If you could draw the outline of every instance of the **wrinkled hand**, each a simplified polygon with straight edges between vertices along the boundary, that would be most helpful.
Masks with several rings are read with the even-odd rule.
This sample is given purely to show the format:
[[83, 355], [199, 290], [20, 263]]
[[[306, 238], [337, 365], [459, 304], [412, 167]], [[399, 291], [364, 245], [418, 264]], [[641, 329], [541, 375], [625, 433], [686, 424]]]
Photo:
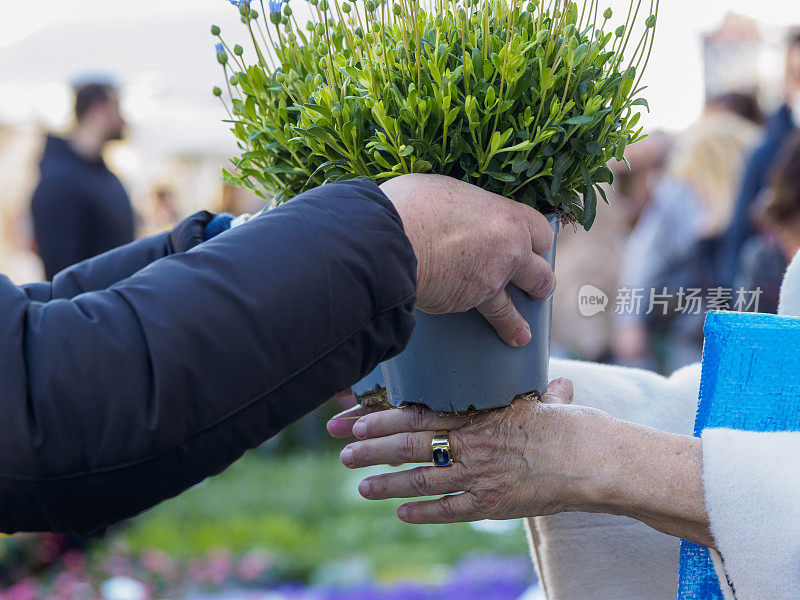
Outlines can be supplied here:
[[553, 244], [554, 234], [546, 219], [532, 208], [453, 178], [434, 175], [404, 175], [385, 182], [381, 188], [398, 210], [418, 260], [418, 309], [432, 313], [462, 312], [476, 307], [483, 314], [505, 342], [513, 346], [523, 346], [531, 340], [530, 327], [514, 306], [505, 289], [510, 282], [529, 294], [533, 300], [545, 300], [553, 294], [555, 279], [551, 268], [539, 254], [547, 251]]
[[448, 430], [454, 465], [447, 467], [427, 466], [365, 478], [359, 486], [359, 492], [368, 499], [406, 498], [448, 494], [439, 499], [402, 504], [397, 511], [400, 519], [410, 523], [444, 523], [490, 519], [505, 519], [549, 514], [576, 509], [575, 500], [582, 496], [584, 480], [590, 477], [587, 466], [593, 462], [575, 455], [575, 449], [588, 446], [581, 442], [583, 423], [604, 413], [583, 407], [564, 406], [572, 401], [573, 388], [570, 380], [558, 379], [552, 382], [542, 402], [518, 401], [508, 407], [471, 416], [443, 415], [418, 407], [365, 414], [365, 409], [357, 407], [333, 419], [327, 428], [336, 437], [347, 437], [352, 434], [359, 440], [348, 445], [341, 453], [342, 464], [352, 469], [374, 465], [431, 462], [430, 443], [437, 430]]

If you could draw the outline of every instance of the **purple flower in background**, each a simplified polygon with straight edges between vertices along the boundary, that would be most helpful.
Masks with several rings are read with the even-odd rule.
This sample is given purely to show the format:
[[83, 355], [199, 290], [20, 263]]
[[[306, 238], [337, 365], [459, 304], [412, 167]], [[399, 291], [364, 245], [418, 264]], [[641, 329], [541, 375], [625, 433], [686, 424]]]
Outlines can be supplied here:
[[251, 1], [252, 0], [229, 0], [229, 2], [233, 5], [238, 7], [242, 5], [243, 4], [249, 5]]
[[270, 14], [280, 14], [282, 10], [283, 0], [269, 0], [269, 8]]
[[215, 54], [217, 55], [221, 53], [224, 53], [225, 51], [224, 45], [221, 43], [216, 43], [215, 46]]

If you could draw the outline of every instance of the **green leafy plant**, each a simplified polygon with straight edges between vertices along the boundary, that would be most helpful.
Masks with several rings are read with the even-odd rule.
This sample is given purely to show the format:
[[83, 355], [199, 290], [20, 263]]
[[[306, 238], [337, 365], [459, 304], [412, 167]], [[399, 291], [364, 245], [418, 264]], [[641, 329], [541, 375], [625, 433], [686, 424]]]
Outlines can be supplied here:
[[[313, 186], [344, 179], [366, 178], [379, 182], [401, 174], [430, 172], [458, 178], [540, 209], [576, 219], [588, 230], [594, 221], [598, 196], [607, 201], [602, 184], [613, 183], [607, 164], [611, 159], [623, 160], [626, 147], [646, 137], [639, 122], [642, 109], [649, 109], [640, 84], [655, 38], [658, 0], [631, 0], [626, 18], [614, 28], [611, 8], [601, 12], [597, 0], [530, 0], [433, 0], [430, 6], [415, 0], [307, 0], [313, 19], [300, 28], [290, 4], [272, 0], [262, 18], [249, 0], [237, 3], [256, 59], [249, 64], [240, 45], [229, 48], [221, 39], [216, 57], [226, 71], [227, 95], [218, 87], [213, 90], [225, 103], [241, 152], [224, 178], [277, 204]], [[212, 26], [212, 35], [221, 36], [218, 26]]]

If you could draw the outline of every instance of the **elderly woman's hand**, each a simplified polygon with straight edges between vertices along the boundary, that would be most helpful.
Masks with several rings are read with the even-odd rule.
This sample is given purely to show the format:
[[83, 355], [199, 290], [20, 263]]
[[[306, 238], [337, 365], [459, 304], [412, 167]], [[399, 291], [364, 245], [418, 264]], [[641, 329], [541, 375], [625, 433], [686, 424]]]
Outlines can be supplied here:
[[[565, 406], [572, 401], [572, 384], [568, 379], [553, 381], [542, 402], [518, 401], [504, 409], [479, 413], [471, 416], [443, 415], [418, 407], [373, 413], [362, 417], [352, 425], [352, 433], [360, 440], [347, 446], [341, 453], [341, 460], [347, 467], [354, 468], [383, 464], [412, 463], [431, 463], [431, 441], [438, 430], [448, 430], [453, 462], [449, 467], [424, 466], [405, 471], [369, 477], [360, 483], [359, 492], [370, 500], [449, 494], [437, 500], [409, 503], [398, 508], [398, 516], [409, 523], [442, 523], [483, 519], [502, 519], [554, 513], [571, 509], [590, 475], [573, 454], [578, 445], [576, 437], [584, 434], [582, 422], [590, 418], [603, 419], [604, 414], [591, 408]], [[332, 433], [342, 435], [349, 433], [346, 425], [336, 424]]]
[[432, 463], [431, 442], [438, 431], [447, 430], [453, 463], [447, 467], [427, 466], [365, 478], [358, 491], [369, 500], [442, 495], [439, 499], [411, 502], [398, 507], [398, 518], [410, 523], [442, 523], [548, 515], [564, 511], [603, 512], [636, 518], [661, 531], [708, 546], [713, 545], [703, 495], [700, 439], [669, 433], [614, 418], [600, 410], [571, 405], [573, 389], [570, 380], [554, 380], [541, 402], [518, 401], [506, 408], [470, 415], [444, 415], [419, 407], [370, 412], [359, 406], [332, 419], [327, 426], [333, 436], [358, 438], [341, 452], [341, 460], [349, 469], [383, 464]]

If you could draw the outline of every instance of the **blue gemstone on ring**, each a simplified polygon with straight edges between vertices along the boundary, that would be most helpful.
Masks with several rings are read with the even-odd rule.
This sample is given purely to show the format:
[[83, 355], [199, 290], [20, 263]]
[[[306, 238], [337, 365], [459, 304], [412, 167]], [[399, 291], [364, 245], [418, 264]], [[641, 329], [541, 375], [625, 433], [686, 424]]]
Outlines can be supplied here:
[[450, 458], [449, 451], [444, 448], [436, 448], [433, 452], [433, 461], [436, 466], [447, 466], [450, 462]]

